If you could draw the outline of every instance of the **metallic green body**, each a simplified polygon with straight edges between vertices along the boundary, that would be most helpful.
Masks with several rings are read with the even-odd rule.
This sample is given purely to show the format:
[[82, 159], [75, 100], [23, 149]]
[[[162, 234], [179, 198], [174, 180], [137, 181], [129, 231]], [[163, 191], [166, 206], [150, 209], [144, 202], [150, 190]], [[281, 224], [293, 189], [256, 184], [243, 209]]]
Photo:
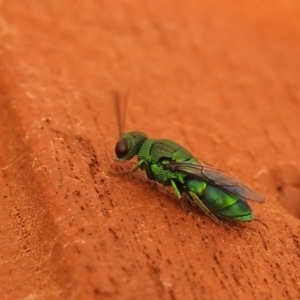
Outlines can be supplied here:
[[[182, 171], [176, 171], [175, 167], [171, 167], [173, 162], [179, 169], [181, 165], [200, 168], [200, 162], [195, 159], [192, 154], [180, 145], [170, 140], [163, 139], [159, 140], [153, 139], [148, 139], [144, 133], [140, 132], [131, 132], [122, 135], [116, 146], [116, 154], [120, 161], [130, 160], [135, 154], [138, 158], [138, 162], [131, 172], [134, 172], [140, 169], [145, 171], [149, 179], [156, 181], [165, 186], [172, 186], [177, 196], [181, 200], [184, 193], [187, 195], [190, 201], [195, 203], [208, 215], [218, 223], [221, 224], [217, 218], [222, 218], [233, 221], [250, 221], [253, 219], [251, 207], [237, 195], [233, 193], [229, 193], [221, 184], [212, 184], [213, 181], [207, 176], [207, 180], [201, 180], [199, 176], [194, 176], [192, 171], [186, 172], [184, 166]], [[203, 172], [202, 178], [206, 178]], [[228, 178], [224, 174], [222, 178]], [[214, 173], [216, 169], [212, 169]]]

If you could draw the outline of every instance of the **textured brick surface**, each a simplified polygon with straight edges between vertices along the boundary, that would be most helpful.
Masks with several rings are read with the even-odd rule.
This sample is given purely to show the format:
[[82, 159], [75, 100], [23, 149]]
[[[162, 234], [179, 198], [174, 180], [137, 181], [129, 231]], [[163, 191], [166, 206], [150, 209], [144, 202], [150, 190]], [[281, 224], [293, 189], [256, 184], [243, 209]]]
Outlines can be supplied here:
[[[280, 299], [300, 299], [300, 262], [300, 163], [299, 159], [300, 73], [300, 5], [295, 1], [273, 1], [272, 6], [256, 1], [174, 1], [50, 1], [11, 0], [0, 2], [0, 135], [1, 199], [0, 220], [0, 299]], [[111, 172], [132, 168], [131, 162], [121, 165], [114, 161], [114, 146], [119, 136], [113, 97], [116, 90], [124, 100], [129, 94], [125, 110], [125, 130], [141, 130], [154, 137], [172, 139], [182, 144], [198, 157], [239, 177], [266, 197], [266, 204], [252, 204], [257, 220], [243, 225], [229, 225], [231, 230], [226, 231], [201, 214], [185, 212], [171, 190], [149, 182], [141, 171], [133, 175], [115, 176]]]

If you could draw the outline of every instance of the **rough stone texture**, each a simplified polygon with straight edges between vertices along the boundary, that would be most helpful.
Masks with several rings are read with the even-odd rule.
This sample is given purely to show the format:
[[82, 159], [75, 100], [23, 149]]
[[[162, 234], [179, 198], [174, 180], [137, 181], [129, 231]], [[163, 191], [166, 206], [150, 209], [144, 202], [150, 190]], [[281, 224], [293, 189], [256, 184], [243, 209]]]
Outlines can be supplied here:
[[[1, 168], [0, 251], [0, 299], [274, 299], [300, 299], [300, 236], [300, 155], [299, 119], [300, 113], [300, 5], [298, 1], [281, 0], [269, 2], [257, 1], [205, 1], [199, 0], [179, 1], [97, 1], [10, 0], [0, 2], [0, 164]], [[116, 90], [125, 101], [127, 95], [125, 130], [142, 130], [152, 137], [173, 139], [183, 145], [198, 157], [239, 177], [265, 196], [266, 204], [252, 204], [257, 220], [243, 225], [229, 225], [231, 230], [225, 230], [206, 217], [196, 212], [186, 213], [172, 191], [148, 181], [142, 171], [132, 175], [116, 176], [112, 172], [131, 169], [132, 163], [120, 164], [114, 161], [114, 146], [118, 137], [118, 129], [113, 97]]]

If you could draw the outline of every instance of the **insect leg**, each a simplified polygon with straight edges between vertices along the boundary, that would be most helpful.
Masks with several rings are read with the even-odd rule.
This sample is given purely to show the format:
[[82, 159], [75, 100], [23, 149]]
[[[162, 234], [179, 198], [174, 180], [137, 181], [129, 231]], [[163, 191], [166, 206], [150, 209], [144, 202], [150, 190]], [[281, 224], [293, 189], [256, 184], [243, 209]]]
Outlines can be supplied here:
[[171, 181], [171, 186], [172, 186], [176, 194], [179, 199], [184, 210], [189, 213], [190, 211], [187, 206], [185, 201], [184, 200], [182, 196], [182, 194], [179, 189], [175, 182], [171, 178], [170, 183]]
[[137, 171], [138, 169], [143, 168], [143, 164], [146, 162], [143, 160], [138, 161], [137, 163], [131, 171], [131, 173], [133, 173]]
[[[155, 178], [151, 169], [148, 162], [144, 160], [140, 160], [140, 161], [134, 168], [134, 169], [137, 168], [137, 169], [140, 168], [145, 171], [148, 178], [148, 179], [153, 180], [155, 180]], [[137, 166], [138, 165], [140, 166]]]
[[189, 192], [189, 195], [196, 204], [201, 208], [203, 212], [213, 220], [219, 225], [227, 229], [228, 229], [211, 211], [209, 209], [201, 200], [197, 195], [197, 194], [193, 192]]
[[[141, 168], [142, 170], [144, 166], [144, 164], [148, 164], [143, 160], [140, 160], [140, 161], [136, 163], [136, 164], [133, 168], [132, 170], [121, 172], [116, 172], [118, 173], [110, 172], [114, 175], [123, 175], [133, 173], [137, 171], [137, 170]], [[147, 174], [147, 171], [146, 172]]]
[[175, 182], [173, 182], [175, 181], [171, 179], [170, 182], [171, 182], [171, 186], [172, 186], [178, 198], [181, 199], [182, 197], [182, 195], [177, 186]]

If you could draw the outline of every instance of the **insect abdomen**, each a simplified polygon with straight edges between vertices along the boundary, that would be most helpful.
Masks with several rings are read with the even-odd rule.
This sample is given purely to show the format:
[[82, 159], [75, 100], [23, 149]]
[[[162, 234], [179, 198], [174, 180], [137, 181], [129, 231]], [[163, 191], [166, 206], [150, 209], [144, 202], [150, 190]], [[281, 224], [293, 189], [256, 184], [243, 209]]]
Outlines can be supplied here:
[[192, 179], [187, 179], [186, 184], [188, 190], [196, 193], [199, 198], [203, 203], [214, 215], [224, 218], [228, 220], [237, 221], [250, 221], [253, 219], [251, 207], [244, 201], [240, 200], [238, 197], [228, 194], [222, 190], [214, 186], [212, 186], [198, 180]]

